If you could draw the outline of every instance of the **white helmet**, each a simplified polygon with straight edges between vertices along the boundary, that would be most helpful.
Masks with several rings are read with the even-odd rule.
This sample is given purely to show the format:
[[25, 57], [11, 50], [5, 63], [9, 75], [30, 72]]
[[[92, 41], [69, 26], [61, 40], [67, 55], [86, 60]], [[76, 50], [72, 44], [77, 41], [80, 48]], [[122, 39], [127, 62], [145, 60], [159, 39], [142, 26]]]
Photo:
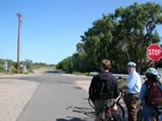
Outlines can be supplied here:
[[136, 63], [134, 62], [129, 62], [128, 65], [130, 67], [136, 67]]
[[151, 67], [146, 70], [146, 74], [149, 74], [157, 76], [158, 74], [157, 70], [154, 68]]

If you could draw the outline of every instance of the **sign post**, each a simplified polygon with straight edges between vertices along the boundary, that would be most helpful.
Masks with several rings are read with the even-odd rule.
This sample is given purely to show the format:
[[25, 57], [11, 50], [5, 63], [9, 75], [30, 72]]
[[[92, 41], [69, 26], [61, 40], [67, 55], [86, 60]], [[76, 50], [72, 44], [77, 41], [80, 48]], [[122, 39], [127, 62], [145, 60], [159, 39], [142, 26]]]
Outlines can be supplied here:
[[8, 69], [8, 62], [6, 61], [4, 61], [4, 70], [7, 71]]

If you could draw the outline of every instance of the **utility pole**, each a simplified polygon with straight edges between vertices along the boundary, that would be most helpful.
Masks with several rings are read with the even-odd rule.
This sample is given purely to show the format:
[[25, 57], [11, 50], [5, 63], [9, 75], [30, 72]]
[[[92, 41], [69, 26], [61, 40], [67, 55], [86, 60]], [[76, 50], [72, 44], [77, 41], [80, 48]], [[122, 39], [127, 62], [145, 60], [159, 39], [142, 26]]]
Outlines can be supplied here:
[[20, 31], [21, 17], [22, 17], [21, 13], [17, 13], [18, 19], [18, 34], [17, 47], [17, 73], [19, 73], [19, 55], [20, 51], [19, 53], [20, 50], [20, 46], [19, 48], [20, 44]]

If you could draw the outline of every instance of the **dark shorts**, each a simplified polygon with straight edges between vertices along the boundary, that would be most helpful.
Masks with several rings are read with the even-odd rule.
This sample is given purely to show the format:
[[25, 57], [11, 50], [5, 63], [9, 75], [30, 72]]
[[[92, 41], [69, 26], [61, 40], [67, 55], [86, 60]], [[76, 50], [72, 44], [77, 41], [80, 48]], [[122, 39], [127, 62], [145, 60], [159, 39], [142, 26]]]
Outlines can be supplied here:
[[104, 106], [110, 107], [110, 106], [114, 105], [114, 100], [110, 99], [112, 100], [108, 99], [110, 100], [96, 100], [95, 103], [95, 114], [98, 118], [101, 112], [102, 114], [102, 112], [104, 108]]

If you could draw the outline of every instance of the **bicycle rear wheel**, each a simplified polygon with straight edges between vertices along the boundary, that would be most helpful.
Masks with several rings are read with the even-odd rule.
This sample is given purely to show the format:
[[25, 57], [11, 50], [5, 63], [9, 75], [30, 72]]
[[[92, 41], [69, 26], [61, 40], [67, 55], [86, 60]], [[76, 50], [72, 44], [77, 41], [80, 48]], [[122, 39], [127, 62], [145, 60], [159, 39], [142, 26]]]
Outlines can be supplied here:
[[115, 120], [114, 119], [114, 114], [112, 108], [113, 107], [104, 107], [103, 111], [99, 114], [101, 115], [99, 116], [101, 121], [117, 121]]
[[103, 112], [100, 116], [100, 120], [103, 121], [114, 121], [113, 115], [110, 115], [106, 113], [108, 112]]

